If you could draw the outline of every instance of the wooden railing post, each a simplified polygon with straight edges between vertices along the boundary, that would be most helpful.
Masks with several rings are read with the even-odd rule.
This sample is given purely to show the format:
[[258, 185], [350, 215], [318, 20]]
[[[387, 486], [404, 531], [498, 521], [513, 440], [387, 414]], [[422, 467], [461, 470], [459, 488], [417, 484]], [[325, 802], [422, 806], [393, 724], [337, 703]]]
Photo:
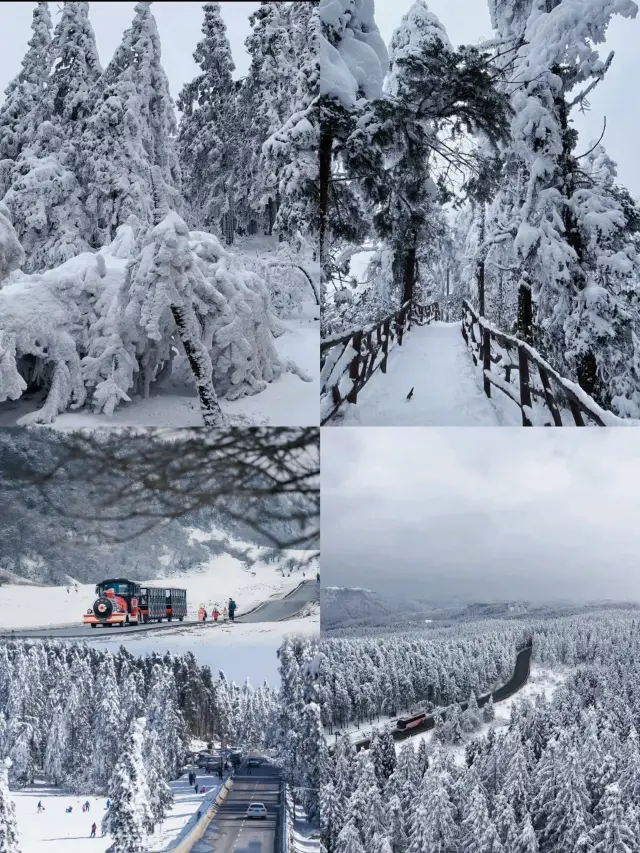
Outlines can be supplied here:
[[524, 346], [520, 345], [518, 348], [519, 370], [520, 398], [522, 413], [522, 422], [525, 427], [533, 425], [526, 412], [526, 407], [531, 411], [532, 405], [529, 372], [528, 355]]
[[349, 377], [352, 381], [353, 385], [346, 399], [349, 403], [355, 404], [357, 401], [361, 359], [362, 331], [358, 331], [353, 334], [352, 344], [355, 354], [349, 365]]
[[383, 356], [381, 362], [381, 372], [386, 374], [387, 370], [390, 330], [390, 320], [388, 317], [383, 324], [383, 333], [382, 348]]
[[396, 325], [398, 341], [398, 345], [402, 347], [403, 340], [405, 320], [405, 312], [402, 308], [399, 313], [396, 317]]
[[487, 375], [491, 370], [491, 341], [489, 329], [482, 328], [482, 349], [483, 371], [483, 381], [484, 391], [487, 397], [491, 398], [491, 384]]

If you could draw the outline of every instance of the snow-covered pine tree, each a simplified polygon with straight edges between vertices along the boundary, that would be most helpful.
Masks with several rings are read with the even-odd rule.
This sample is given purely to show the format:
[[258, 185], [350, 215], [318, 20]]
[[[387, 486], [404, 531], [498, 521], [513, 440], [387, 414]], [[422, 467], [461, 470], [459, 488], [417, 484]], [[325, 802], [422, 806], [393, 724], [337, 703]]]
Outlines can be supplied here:
[[177, 131], [174, 109], [167, 78], [161, 63], [160, 41], [150, 2], [140, 2], [135, 5], [135, 15], [112, 59], [94, 88], [95, 108], [83, 131], [81, 180], [86, 194], [86, 206], [91, 218], [91, 244], [97, 248], [114, 240], [117, 229], [134, 214], [146, 229], [153, 227], [155, 210], [153, 172], [161, 178], [163, 195], [172, 209], [180, 209], [180, 170], [173, 142]]
[[320, 69], [319, 62], [320, 21], [316, 3], [295, 3], [286, 8], [290, 46], [289, 50], [290, 104], [283, 124], [268, 137], [262, 147], [262, 170], [267, 174], [261, 202], [269, 212], [269, 234], [273, 228], [282, 236], [291, 239], [298, 234], [317, 234], [319, 226], [318, 213], [318, 198], [319, 88]]
[[166, 816], [168, 810], [173, 802], [173, 792], [167, 781], [167, 771], [164, 756], [160, 746], [159, 737], [156, 731], [147, 731], [144, 741], [145, 762], [150, 800], [149, 798], [150, 819], [146, 830], [151, 833], [155, 825], [161, 823]]
[[199, 42], [193, 55], [202, 72], [182, 89], [176, 105], [182, 114], [177, 143], [177, 149], [182, 172], [182, 187], [190, 213], [190, 221], [197, 228], [220, 234], [223, 216], [233, 210], [231, 175], [234, 159], [237, 153], [232, 144], [236, 87], [232, 76], [235, 68], [219, 3], [204, 4], [203, 39]]
[[[5, 90], [5, 99], [0, 109], [0, 160], [15, 160], [23, 149], [30, 141], [37, 125], [42, 119], [42, 103], [44, 99], [51, 65], [51, 54], [50, 49], [52, 24], [48, 2], [38, 2], [34, 9], [31, 27], [32, 33], [27, 52], [22, 62], [22, 69]], [[0, 198], [8, 188], [2, 186], [2, 180], [0, 177]], [[0, 175], [5, 171], [0, 165]], [[40, 112], [36, 120], [36, 111]]]
[[[636, 402], [620, 395], [619, 388], [634, 398], [638, 360], [636, 334], [638, 323], [637, 309], [627, 300], [624, 278], [630, 276], [632, 261], [627, 252], [611, 254], [606, 250], [608, 238], [626, 227], [623, 211], [598, 182], [583, 173], [581, 158], [576, 152], [578, 136], [572, 122], [572, 113], [584, 104], [586, 95], [604, 78], [614, 54], [602, 61], [596, 46], [604, 42], [613, 15], [635, 17], [638, 6], [631, 0], [613, 4], [605, 0], [589, 0], [579, 16], [573, 16], [571, 3], [561, 0], [549, 4], [515, 3], [511, 0], [491, 0], [492, 18], [500, 39], [513, 50], [505, 74], [505, 88], [510, 94], [512, 110], [511, 139], [506, 151], [505, 182], [489, 212], [488, 237], [500, 242], [499, 261], [506, 259], [507, 285], [516, 295], [515, 325], [518, 336], [535, 343], [562, 372], [576, 378], [582, 388], [606, 406], [613, 405], [624, 415], [636, 410]], [[516, 53], [514, 47], [519, 38], [523, 41]], [[525, 83], [512, 87], [514, 79]]]
[[89, 2], [64, 2], [60, 19], [55, 28], [51, 45], [51, 72], [47, 80], [44, 111], [46, 118], [62, 128], [72, 140], [76, 138], [75, 122], [82, 122], [90, 113], [93, 107], [93, 88], [102, 72], [93, 30], [88, 18]]
[[124, 742], [122, 755], [115, 767], [109, 784], [108, 795], [112, 805], [103, 820], [103, 829], [110, 833], [114, 840], [107, 853], [136, 853], [144, 849], [144, 839], [153, 821], [150, 805], [147, 770], [144, 761], [144, 736], [146, 725], [146, 719], [142, 717], [134, 720]]
[[11, 764], [10, 759], [5, 759], [0, 764], [0, 850], [3, 853], [20, 853], [17, 825], [15, 815], [15, 807], [13, 802], [10, 797], [8, 783], [8, 775]]

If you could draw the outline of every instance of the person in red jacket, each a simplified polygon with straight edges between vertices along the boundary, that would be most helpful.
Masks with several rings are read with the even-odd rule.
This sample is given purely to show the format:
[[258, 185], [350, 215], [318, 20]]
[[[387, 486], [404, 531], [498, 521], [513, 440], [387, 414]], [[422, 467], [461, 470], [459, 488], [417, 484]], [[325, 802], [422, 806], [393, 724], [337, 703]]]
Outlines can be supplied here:
[[212, 616], [215, 622], [217, 622], [220, 615], [220, 613], [216, 606], [212, 612]]

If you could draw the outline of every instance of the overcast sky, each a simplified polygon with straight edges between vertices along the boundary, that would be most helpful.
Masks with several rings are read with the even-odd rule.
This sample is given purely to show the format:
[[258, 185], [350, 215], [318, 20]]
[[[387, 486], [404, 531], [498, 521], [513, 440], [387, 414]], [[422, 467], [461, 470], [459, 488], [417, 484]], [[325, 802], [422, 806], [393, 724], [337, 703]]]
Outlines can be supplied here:
[[[588, 143], [597, 139], [602, 131], [604, 115], [607, 120], [607, 129], [603, 142], [612, 158], [619, 164], [619, 181], [636, 196], [640, 196], [640, 160], [637, 156], [637, 139], [640, 132], [640, 94], [637, 89], [640, 78], [640, 17], [632, 21], [617, 16], [610, 27], [607, 42], [601, 53], [604, 58], [611, 49], [616, 53], [611, 67], [604, 80], [590, 95], [591, 113], [577, 120], [576, 125], [581, 135], [580, 142], [583, 150], [588, 150]], [[487, 0], [430, 0], [429, 7], [442, 21], [453, 44], [475, 44], [492, 36]], [[376, 22], [388, 46], [393, 33], [412, 4], [414, 0], [376, 0]]]
[[[163, 65], [169, 79], [172, 95], [175, 99], [184, 83], [192, 79], [200, 71], [191, 56], [200, 38], [203, 19], [202, 4], [193, 2], [156, 2], [152, 7], [161, 39]], [[0, 6], [0, 31], [2, 35], [2, 51], [0, 55], [0, 103], [4, 98], [4, 89], [19, 71], [31, 34], [30, 28], [34, 3], [2, 2]], [[133, 21], [135, 2], [90, 2], [90, 19], [95, 32], [99, 54], [103, 67], [108, 64], [125, 31]], [[248, 69], [249, 59], [243, 42], [250, 32], [249, 15], [260, 6], [260, 2], [222, 2], [222, 14], [225, 21], [238, 77], [244, 76]], [[55, 27], [62, 3], [49, 3]]]
[[573, 430], [470, 428], [373, 428], [322, 429], [322, 581], [324, 586], [360, 586], [388, 595], [470, 600], [523, 599], [534, 601], [640, 600], [640, 435], [633, 429]]

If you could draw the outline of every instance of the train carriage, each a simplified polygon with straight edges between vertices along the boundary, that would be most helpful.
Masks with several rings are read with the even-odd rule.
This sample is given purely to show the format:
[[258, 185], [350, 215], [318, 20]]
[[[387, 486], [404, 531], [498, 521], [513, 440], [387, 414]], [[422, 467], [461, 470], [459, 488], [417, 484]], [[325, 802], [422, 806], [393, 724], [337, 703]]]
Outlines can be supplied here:
[[111, 578], [97, 584], [95, 590], [97, 597], [93, 605], [83, 616], [83, 623], [94, 628], [99, 625], [107, 627], [113, 626], [135, 625], [151, 622], [162, 622], [165, 618], [169, 621], [175, 618], [182, 622], [187, 613], [186, 589], [144, 586], [139, 583], [125, 578]]

